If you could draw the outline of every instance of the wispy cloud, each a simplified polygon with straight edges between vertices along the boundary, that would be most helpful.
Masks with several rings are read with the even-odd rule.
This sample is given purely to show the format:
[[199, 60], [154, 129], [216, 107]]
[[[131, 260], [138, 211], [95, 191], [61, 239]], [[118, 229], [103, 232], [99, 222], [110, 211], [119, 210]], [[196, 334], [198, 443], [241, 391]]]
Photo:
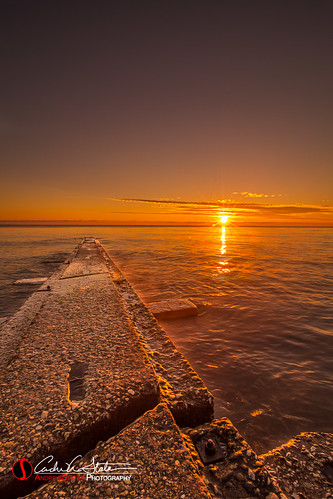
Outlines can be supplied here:
[[238, 191], [232, 193], [234, 194], [232, 195], [236, 195], [249, 198], [263, 198], [276, 197], [280, 197], [283, 195], [281, 194], [272, 194], [256, 193], [246, 192], [248, 191], [240, 192], [236, 192]]
[[[158, 205], [162, 207], [175, 209], [179, 212], [186, 213], [216, 215], [222, 210], [227, 210], [232, 213], [245, 215], [249, 214], [266, 215], [307, 215], [314, 214], [333, 215], [333, 206], [328, 206], [297, 204], [280, 204], [264, 203], [244, 202], [228, 200], [206, 201], [185, 201], [165, 199], [111, 198], [108, 200], [132, 203], [146, 203], [152, 205]], [[252, 194], [250, 197], [265, 197], [269, 195]]]

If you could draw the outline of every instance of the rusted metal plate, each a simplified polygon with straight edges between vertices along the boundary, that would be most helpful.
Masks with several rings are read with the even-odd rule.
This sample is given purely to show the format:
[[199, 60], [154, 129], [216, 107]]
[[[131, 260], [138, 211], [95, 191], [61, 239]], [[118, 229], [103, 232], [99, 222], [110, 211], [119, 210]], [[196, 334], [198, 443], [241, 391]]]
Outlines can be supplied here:
[[216, 436], [212, 435], [206, 435], [203, 437], [194, 444], [199, 454], [203, 464], [207, 464], [215, 462], [220, 461], [226, 458], [228, 454], [227, 447], [226, 443], [220, 440], [218, 440]]

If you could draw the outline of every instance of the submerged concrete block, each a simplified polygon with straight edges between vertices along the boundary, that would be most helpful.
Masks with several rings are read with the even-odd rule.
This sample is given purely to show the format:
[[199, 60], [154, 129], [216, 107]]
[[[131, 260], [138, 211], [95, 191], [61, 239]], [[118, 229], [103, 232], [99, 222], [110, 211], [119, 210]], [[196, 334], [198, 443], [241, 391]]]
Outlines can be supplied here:
[[181, 299], [177, 300], [169, 300], [158, 302], [152, 302], [147, 305], [150, 310], [154, 316], [158, 319], [171, 319], [184, 317], [188, 316], [197, 315], [198, 311], [197, 307], [189, 300], [185, 299]]
[[22, 284], [35, 285], [42, 284], [48, 280], [49, 279], [47, 277], [43, 278], [38, 277], [40, 278], [31, 278], [21, 279], [14, 282], [14, 285], [24, 285]]
[[[99, 443], [97, 447], [76, 463], [76, 468], [82, 471], [77, 474], [83, 478], [79, 480], [66, 480], [49, 483], [38, 490], [29, 495], [29, 499], [38, 499], [72, 497], [111, 497], [118, 498], [122, 497], [172, 499], [209, 499], [211, 496], [195, 465], [170, 412], [165, 405], [161, 404], [154, 409], [148, 412], [116, 436], [103, 443]], [[99, 470], [93, 470], [92, 463], [99, 463]]]

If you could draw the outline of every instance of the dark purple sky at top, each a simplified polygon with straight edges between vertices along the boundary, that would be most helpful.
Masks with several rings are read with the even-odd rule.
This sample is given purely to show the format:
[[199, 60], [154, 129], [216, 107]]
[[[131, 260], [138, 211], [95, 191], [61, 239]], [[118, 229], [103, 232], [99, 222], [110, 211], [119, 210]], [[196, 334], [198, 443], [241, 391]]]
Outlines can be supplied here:
[[0, 139], [4, 186], [14, 201], [23, 185], [32, 190], [56, 188], [65, 195], [82, 193], [96, 196], [150, 198], [161, 197], [204, 200], [231, 196], [234, 191], [281, 193], [289, 202], [332, 202], [332, 91], [333, 2], [329, 1], [173, 1], [27, 1], [9, 0], [1, 2], [0, 27], [1, 50]]

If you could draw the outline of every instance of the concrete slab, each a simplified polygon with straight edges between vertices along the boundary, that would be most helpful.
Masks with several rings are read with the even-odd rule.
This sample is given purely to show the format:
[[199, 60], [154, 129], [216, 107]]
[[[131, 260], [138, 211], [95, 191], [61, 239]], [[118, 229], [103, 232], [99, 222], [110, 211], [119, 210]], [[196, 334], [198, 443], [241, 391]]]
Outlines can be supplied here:
[[0, 336], [0, 372], [5, 369], [12, 359], [16, 354], [16, 350], [22, 337], [25, 335], [27, 328], [36, 316], [46, 300], [48, 299], [48, 294], [50, 290], [50, 285], [58, 281], [67, 267], [67, 263], [69, 263], [74, 259], [79, 247], [76, 247], [68, 257], [65, 263], [59, 266], [56, 270], [40, 288], [28, 298], [21, 308], [4, 324], [1, 325]]
[[[155, 409], [148, 412], [119, 434], [105, 442], [99, 443], [97, 447], [77, 463], [77, 469], [81, 471], [82, 480], [65, 480], [61, 482], [48, 483], [38, 490], [29, 495], [29, 499], [38, 499], [71, 497], [76, 498], [110, 497], [119, 498], [124, 497], [170, 499], [200, 499], [211, 498], [203, 479], [199, 475], [196, 467], [170, 412], [165, 405], [161, 404]], [[105, 471], [92, 473], [82, 472], [82, 467], [91, 467], [92, 459], [96, 463], [109, 463], [103, 467]], [[128, 479], [118, 479], [124, 476]]]
[[222, 418], [200, 426], [194, 429], [183, 430], [182, 434], [191, 452], [192, 457], [205, 480], [209, 490], [214, 498], [233, 499], [238, 498], [287, 499], [262, 462], [228, 419]]
[[287, 496], [294, 499], [307, 498], [328, 498], [332, 497], [333, 487], [333, 433], [302, 433], [285, 444], [261, 456], [260, 457], [269, 473], [274, 477], [276, 481]]
[[100, 243], [99, 248], [107, 263], [113, 281], [126, 310], [140, 338], [141, 343], [146, 351], [159, 380], [161, 395], [161, 400], [167, 404], [179, 426], [195, 426], [213, 419], [213, 398], [202, 380], [192, 368], [190, 364], [177, 349], [150, 311], [144, 304]]
[[[17, 497], [20, 481], [13, 477], [11, 469], [15, 461], [22, 458], [35, 462], [51, 454], [57, 459], [69, 459], [94, 447], [99, 440], [110, 437], [143, 413], [158, 404], [159, 392], [157, 378], [137, 335], [125, 311], [107, 271], [103, 274], [89, 275], [68, 279], [50, 278], [50, 291], [46, 293], [35, 293], [36, 308], [31, 311], [32, 319], [22, 323], [13, 341], [5, 344], [6, 361], [1, 382], [0, 418], [3, 423], [1, 454], [0, 496], [8, 498]], [[96, 266], [100, 266], [102, 260], [97, 260]], [[22, 317], [27, 319], [29, 310]]]
[[196, 306], [189, 300], [185, 299], [180, 299], [178, 300], [165, 300], [167, 301], [154, 302], [147, 304], [148, 307], [156, 319], [171, 319], [185, 317], [199, 314]]
[[86, 275], [90, 275], [107, 273], [108, 271], [105, 265], [105, 262], [96, 244], [94, 239], [85, 239], [85, 243], [79, 247], [74, 259], [70, 262], [67, 268], [64, 272], [61, 278], [63, 279], [77, 277]]

